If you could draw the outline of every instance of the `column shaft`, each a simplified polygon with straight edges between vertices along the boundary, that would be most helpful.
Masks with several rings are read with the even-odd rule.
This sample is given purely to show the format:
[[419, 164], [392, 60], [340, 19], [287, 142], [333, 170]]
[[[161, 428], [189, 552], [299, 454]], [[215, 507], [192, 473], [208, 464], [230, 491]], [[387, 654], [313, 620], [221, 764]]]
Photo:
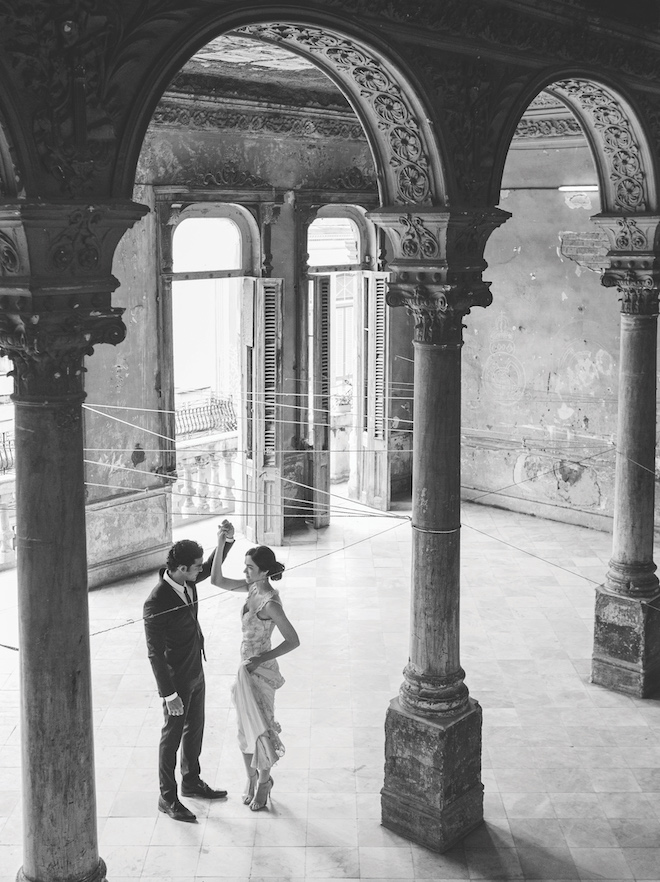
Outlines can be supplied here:
[[[653, 592], [658, 585], [653, 557], [655, 477], [657, 324], [657, 315], [633, 315], [621, 314], [619, 395], [613, 549], [610, 579], [616, 584], [631, 583], [632, 590], [648, 587]], [[626, 571], [630, 571], [630, 578], [625, 579]]]
[[454, 679], [460, 670], [459, 649], [460, 582], [460, 457], [461, 379], [461, 343], [433, 344], [415, 342], [414, 390], [415, 440], [413, 452], [413, 551], [410, 662], [412, 670], [431, 677]]
[[660, 688], [660, 613], [657, 608], [660, 599], [653, 555], [655, 481], [656, 383], [657, 314], [623, 314], [621, 319], [619, 398], [613, 541], [613, 552], [604, 586], [598, 588], [596, 594], [592, 682], [639, 697], [655, 694]]
[[105, 869], [97, 850], [87, 581], [81, 395], [49, 402], [24, 401], [15, 395], [19, 626], [20, 632], [24, 842], [22, 876], [37, 882], [75, 882], [105, 877]]

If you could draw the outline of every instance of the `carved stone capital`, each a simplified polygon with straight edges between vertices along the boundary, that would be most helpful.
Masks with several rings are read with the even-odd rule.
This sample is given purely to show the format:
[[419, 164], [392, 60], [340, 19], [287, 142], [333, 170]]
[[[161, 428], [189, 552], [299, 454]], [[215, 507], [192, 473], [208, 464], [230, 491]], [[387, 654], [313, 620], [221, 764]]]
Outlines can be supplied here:
[[[462, 319], [473, 306], [488, 306], [492, 299], [488, 287], [489, 283], [481, 283], [481, 287], [472, 289], [431, 281], [427, 283], [424, 273], [416, 273], [411, 279], [407, 272], [398, 273], [388, 285], [387, 303], [391, 306], [404, 306], [409, 314], [414, 318], [414, 342], [444, 345], [462, 345]], [[443, 273], [432, 273], [432, 279], [442, 278]]]
[[415, 319], [415, 341], [425, 343], [460, 344], [462, 336], [462, 319], [473, 307], [489, 305], [492, 301], [489, 282], [482, 280], [482, 273], [486, 266], [482, 253], [490, 233], [511, 215], [496, 209], [479, 211], [454, 213], [431, 211], [403, 214], [389, 210], [370, 212], [369, 217], [383, 229], [388, 236], [393, 253], [388, 265], [394, 276], [388, 286], [387, 302], [392, 306], [404, 306]]
[[118, 344], [125, 338], [126, 329], [121, 317], [124, 309], [72, 308], [37, 313], [21, 310], [15, 313], [0, 312], [0, 351], [11, 358], [14, 366], [13, 375], [15, 379], [15, 400], [40, 401], [83, 396], [84, 357], [92, 354], [94, 346], [101, 343]]
[[425, 716], [432, 716], [444, 714], [456, 714], [465, 710], [468, 705], [469, 693], [464, 681], [465, 673], [462, 667], [448, 677], [437, 677], [422, 673], [416, 666], [409, 662], [404, 669], [404, 681], [400, 687], [399, 698], [403, 707], [418, 715]]
[[118, 344], [126, 335], [121, 317], [123, 310], [111, 307], [111, 295], [119, 283], [111, 271], [115, 248], [121, 237], [148, 209], [130, 202], [107, 204], [72, 203], [62, 204], [17, 202], [0, 205], [0, 349], [13, 360], [16, 395], [19, 400], [46, 400], [82, 394], [83, 359], [100, 343]]
[[621, 216], [598, 215], [593, 218], [594, 223], [607, 234], [610, 246], [607, 258], [609, 265], [603, 270], [601, 279], [603, 286], [616, 288], [621, 294], [621, 312], [630, 315], [658, 315], [658, 286], [660, 282], [660, 268], [658, 262], [660, 255], [660, 217], [640, 214]]

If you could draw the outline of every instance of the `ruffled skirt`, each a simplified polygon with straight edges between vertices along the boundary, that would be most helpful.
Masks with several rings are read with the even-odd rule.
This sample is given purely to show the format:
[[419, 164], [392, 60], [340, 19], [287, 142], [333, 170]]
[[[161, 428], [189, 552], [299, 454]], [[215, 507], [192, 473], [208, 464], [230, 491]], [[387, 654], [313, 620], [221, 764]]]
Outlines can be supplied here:
[[236, 680], [232, 688], [232, 698], [237, 714], [239, 747], [243, 753], [252, 754], [252, 768], [263, 770], [272, 767], [286, 751], [280, 739], [281, 727], [274, 718], [274, 703], [275, 691], [285, 682], [274, 659], [261, 665], [251, 675], [243, 664], [239, 667]]

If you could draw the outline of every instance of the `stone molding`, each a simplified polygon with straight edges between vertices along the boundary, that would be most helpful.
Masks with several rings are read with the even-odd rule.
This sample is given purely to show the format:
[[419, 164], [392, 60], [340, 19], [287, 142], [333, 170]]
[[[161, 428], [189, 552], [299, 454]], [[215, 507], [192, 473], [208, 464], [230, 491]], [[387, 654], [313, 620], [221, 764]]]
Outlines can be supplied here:
[[393, 174], [393, 202], [407, 204], [427, 204], [439, 194], [433, 192], [438, 183], [433, 181], [429, 152], [427, 125], [412, 110], [398, 83], [389, 73], [382, 57], [365, 46], [317, 28], [304, 28], [288, 25], [257, 25], [236, 29], [239, 33], [284, 46], [289, 45], [303, 49], [326, 69], [330, 69], [360, 100], [364, 111], [369, 110], [375, 130], [381, 133], [379, 145], [384, 152], [381, 165], [386, 174]]

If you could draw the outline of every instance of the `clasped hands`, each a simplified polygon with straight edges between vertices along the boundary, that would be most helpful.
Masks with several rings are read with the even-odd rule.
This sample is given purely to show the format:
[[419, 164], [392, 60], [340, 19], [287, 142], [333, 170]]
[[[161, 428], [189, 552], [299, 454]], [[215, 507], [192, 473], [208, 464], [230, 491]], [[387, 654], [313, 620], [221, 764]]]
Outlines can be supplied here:
[[218, 539], [224, 537], [225, 541], [232, 541], [234, 538], [234, 527], [232, 523], [226, 519], [224, 519], [218, 528], [217, 535]]

